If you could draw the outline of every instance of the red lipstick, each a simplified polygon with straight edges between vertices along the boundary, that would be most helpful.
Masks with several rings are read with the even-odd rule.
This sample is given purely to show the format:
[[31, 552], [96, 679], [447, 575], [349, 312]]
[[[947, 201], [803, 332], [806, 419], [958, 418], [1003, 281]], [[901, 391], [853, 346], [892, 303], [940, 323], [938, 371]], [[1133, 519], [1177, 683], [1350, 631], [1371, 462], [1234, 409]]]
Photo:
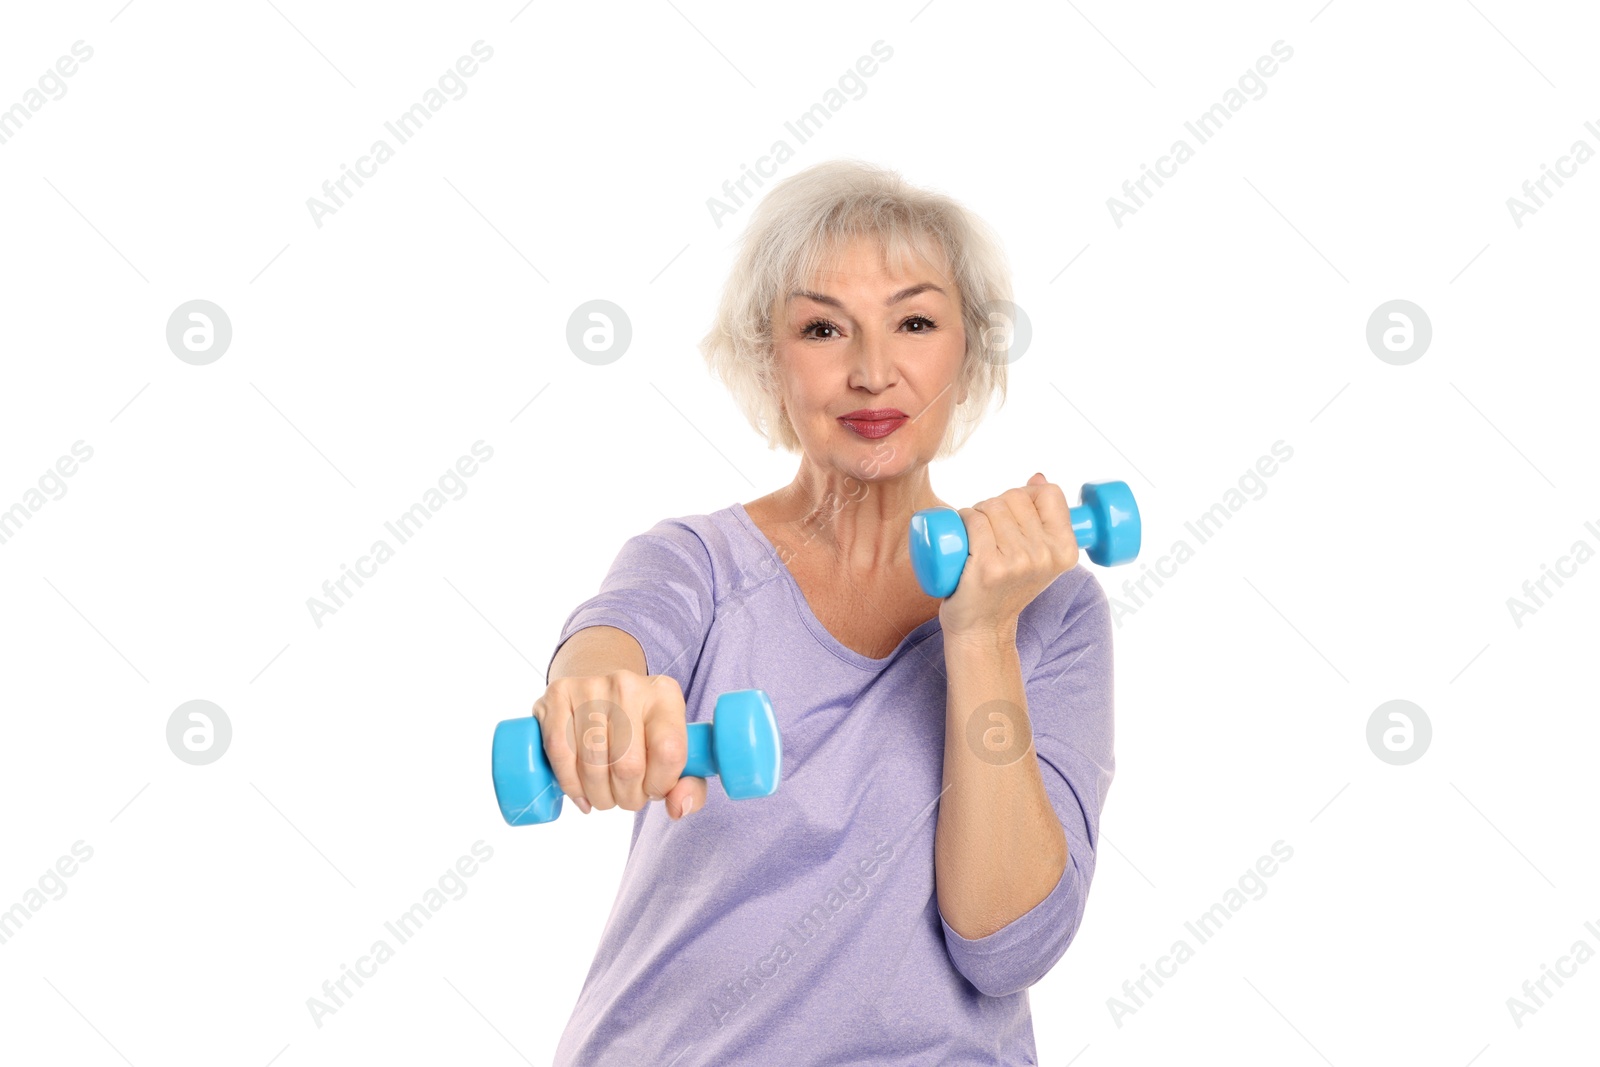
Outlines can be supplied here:
[[908, 420], [909, 416], [898, 409], [859, 409], [839, 417], [838, 421], [863, 438], [872, 439], [880, 439], [892, 433]]

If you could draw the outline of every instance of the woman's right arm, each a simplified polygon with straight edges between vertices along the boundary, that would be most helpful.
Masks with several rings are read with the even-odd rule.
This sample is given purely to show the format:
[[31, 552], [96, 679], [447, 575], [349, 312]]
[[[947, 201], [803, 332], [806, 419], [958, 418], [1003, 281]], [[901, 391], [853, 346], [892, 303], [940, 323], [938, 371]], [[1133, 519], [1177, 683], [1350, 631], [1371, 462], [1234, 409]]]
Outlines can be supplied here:
[[[636, 812], [653, 799], [665, 799], [669, 817], [675, 820], [705, 805], [706, 785], [704, 778], [680, 776], [687, 758], [685, 701], [677, 680], [670, 675], [648, 676], [645, 652], [636, 638], [615, 626], [595, 625], [576, 631], [562, 644], [552, 662], [545, 694], [534, 704], [533, 715], [540, 720], [547, 760], [563, 792], [585, 812], [617, 806]], [[610, 714], [597, 710], [595, 704], [612, 709]]]
[[540, 722], [546, 755], [560, 787], [579, 807], [643, 809], [650, 799], [664, 798], [671, 818], [703, 808], [706, 797], [705, 778], [680, 778], [687, 756], [685, 695], [715, 614], [716, 581], [712, 553], [691, 519], [665, 518], [644, 533], [626, 539], [595, 596], [576, 607], [561, 628], [562, 640], [549, 664], [545, 693], [535, 702], [533, 713]]
[[641, 675], [647, 672], [646, 658], [639, 642], [627, 632], [612, 626], [598, 625], [584, 628], [572, 635], [559, 649], [550, 666], [546, 684], [564, 677], [589, 677], [606, 675], [617, 670], [629, 670]]

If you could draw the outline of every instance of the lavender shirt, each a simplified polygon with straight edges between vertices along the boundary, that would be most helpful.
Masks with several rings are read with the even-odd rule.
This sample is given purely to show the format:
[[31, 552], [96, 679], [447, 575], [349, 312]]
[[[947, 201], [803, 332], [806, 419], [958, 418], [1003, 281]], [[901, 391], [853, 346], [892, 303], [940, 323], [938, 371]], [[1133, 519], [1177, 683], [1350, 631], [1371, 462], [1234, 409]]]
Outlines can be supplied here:
[[1061, 958], [1079, 926], [1094, 869], [1100, 815], [1113, 774], [1111, 622], [1106, 594], [1082, 564], [1059, 577], [1021, 613], [1017, 640], [1041, 777], [1069, 844], [1070, 861], [1047, 898], [997, 932], [969, 941], [945, 924], [935, 896], [934, 835], [942, 774], [947, 689], [942, 635], [937, 617], [915, 628], [886, 659], [872, 659], [842, 646], [820, 623], [770, 542], [738, 503], [711, 514], [666, 519], [624, 543], [597, 595], [572, 611], [556, 647], [582, 628], [607, 624], [632, 634], [644, 649], [648, 673], [672, 675], [685, 692], [688, 722], [710, 721], [720, 692], [759, 687], [771, 697], [782, 735], [782, 784], [773, 796], [731, 802], [711, 778], [705, 807], [675, 824], [657, 802], [636, 813], [624, 875], [601, 942], [557, 1051], [555, 1065], [862, 1064], [1033, 1064], [1037, 1061], [1027, 990]]

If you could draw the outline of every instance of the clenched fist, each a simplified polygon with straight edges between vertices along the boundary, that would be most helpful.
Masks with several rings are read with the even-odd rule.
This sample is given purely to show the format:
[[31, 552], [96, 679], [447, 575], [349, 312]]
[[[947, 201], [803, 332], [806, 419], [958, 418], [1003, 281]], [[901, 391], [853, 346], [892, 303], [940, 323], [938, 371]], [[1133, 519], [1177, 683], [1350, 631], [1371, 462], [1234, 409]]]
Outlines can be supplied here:
[[618, 670], [602, 676], [569, 676], [552, 681], [531, 711], [539, 723], [546, 757], [561, 789], [586, 815], [592, 808], [640, 811], [648, 801], [665, 799], [669, 817], [675, 820], [705, 805], [706, 779], [680, 776], [688, 760], [685, 702], [679, 683], [669, 675], [645, 676], [630, 670]]
[[1037, 473], [1023, 486], [958, 511], [967, 531], [969, 554], [955, 592], [940, 605], [940, 625], [947, 637], [1013, 635], [1021, 610], [1062, 574], [1077, 565], [1080, 550], [1071, 523], [1070, 506], [1061, 488]]

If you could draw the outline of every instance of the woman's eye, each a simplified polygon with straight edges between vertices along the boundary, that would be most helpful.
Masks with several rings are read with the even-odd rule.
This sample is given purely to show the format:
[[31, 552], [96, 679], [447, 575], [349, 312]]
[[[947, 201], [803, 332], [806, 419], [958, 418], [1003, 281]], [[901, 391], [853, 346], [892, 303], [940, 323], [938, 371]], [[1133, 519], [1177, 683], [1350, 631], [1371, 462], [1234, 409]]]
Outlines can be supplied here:
[[[816, 320], [802, 327], [801, 336], [822, 340], [830, 340], [839, 337], [839, 331], [836, 325], [826, 320]], [[908, 332], [929, 332], [937, 328], [937, 324], [925, 316], [916, 315], [908, 318], [902, 324], [902, 328], [911, 327]], [[829, 331], [824, 333], [818, 331]]]

